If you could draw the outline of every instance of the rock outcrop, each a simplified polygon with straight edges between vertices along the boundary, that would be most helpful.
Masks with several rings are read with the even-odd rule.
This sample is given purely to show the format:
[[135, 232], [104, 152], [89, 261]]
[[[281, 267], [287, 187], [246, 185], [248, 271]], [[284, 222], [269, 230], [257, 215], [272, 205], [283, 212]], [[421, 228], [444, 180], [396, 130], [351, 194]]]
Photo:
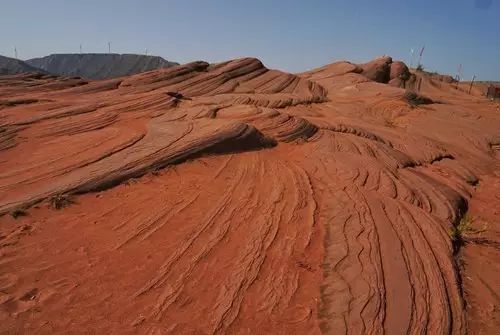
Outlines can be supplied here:
[[45, 73], [45, 71], [32, 66], [23, 61], [13, 58], [2, 56], [0, 54], [0, 75], [9, 75], [27, 73]]
[[136, 74], [162, 68], [166, 68], [178, 65], [178, 63], [168, 61], [160, 57], [134, 54], [53, 54], [45, 57], [29, 59], [25, 62], [30, 65], [52, 74], [64, 76], [77, 76], [89, 79], [108, 79]]
[[[493, 103], [430, 76], [414, 74], [421, 82], [419, 94], [409, 95], [393, 82], [409, 77], [407, 66], [386, 57], [361, 65], [341, 61], [300, 75], [267, 69], [257, 58], [243, 58], [213, 65], [202, 61], [104, 81], [33, 74], [0, 77], [0, 213], [0, 329], [3, 333], [200, 334], [454, 334], [479, 333], [481, 323], [489, 323], [484, 329], [499, 329], [494, 307], [499, 305], [495, 273], [499, 258], [494, 209], [480, 203], [499, 193], [500, 125], [500, 114]], [[486, 234], [467, 239], [465, 230], [459, 234], [470, 204], [490, 222]], [[488, 256], [488, 270], [481, 273], [476, 249]], [[465, 270], [460, 267], [462, 257], [468, 257]], [[462, 250], [464, 242], [477, 247]], [[468, 311], [477, 319], [471, 323]]]

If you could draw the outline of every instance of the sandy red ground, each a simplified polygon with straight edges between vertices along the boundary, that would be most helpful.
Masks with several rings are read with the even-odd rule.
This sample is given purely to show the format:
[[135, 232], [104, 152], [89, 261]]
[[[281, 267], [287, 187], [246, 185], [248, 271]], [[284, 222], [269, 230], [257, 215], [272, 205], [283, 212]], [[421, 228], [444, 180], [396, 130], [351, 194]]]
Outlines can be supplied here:
[[[499, 327], [500, 115], [499, 105], [482, 97], [477, 87], [468, 95], [468, 87], [451, 82], [448, 77], [418, 73], [411, 76], [403, 64], [384, 58], [362, 65], [340, 62], [297, 75], [266, 69], [257, 59], [241, 59], [211, 66], [202, 62], [106, 81], [27, 75], [0, 77], [0, 259], [0, 333], [17, 334], [463, 334], [495, 334]], [[407, 97], [404, 88], [419, 89], [418, 94], [433, 100], [420, 105]]]

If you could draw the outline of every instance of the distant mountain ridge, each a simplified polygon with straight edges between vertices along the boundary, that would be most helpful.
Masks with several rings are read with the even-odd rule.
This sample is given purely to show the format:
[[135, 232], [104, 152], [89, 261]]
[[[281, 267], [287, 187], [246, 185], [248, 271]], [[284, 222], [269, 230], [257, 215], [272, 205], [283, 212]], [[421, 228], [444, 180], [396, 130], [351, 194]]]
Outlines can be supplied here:
[[32, 66], [21, 60], [0, 55], [0, 75], [8, 75], [24, 73], [31, 72], [40, 72], [45, 73], [45, 71]]
[[178, 63], [168, 61], [161, 57], [135, 54], [110, 54], [89, 53], [85, 54], [53, 54], [43, 57], [30, 59], [25, 62], [29, 65], [52, 74], [67, 76], [78, 76], [90, 79], [107, 79], [130, 75], [162, 68], [166, 68], [178, 65]]

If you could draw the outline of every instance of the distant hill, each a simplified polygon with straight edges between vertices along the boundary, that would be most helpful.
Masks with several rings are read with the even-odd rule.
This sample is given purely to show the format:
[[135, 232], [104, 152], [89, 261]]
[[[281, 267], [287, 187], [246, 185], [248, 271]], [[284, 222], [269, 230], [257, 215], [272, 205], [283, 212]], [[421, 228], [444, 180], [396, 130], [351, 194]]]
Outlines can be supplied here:
[[159, 56], [150, 56], [134, 54], [92, 54], [53, 54], [45, 57], [30, 59], [26, 61], [29, 65], [39, 68], [52, 74], [68, 76], [78, 76], [91, 79], [106, 79], [130, 75], [151, 70], [170, 67], [178, 65], [178, 63], [168, 61]]
[[43, 71], [26, 63], [26, 62], [13, 58], [2, 56], [0, 54], [0, 75], [6, 75], [23, 73], [30, 72], [40, 72], [44, 73], [46, 71]]

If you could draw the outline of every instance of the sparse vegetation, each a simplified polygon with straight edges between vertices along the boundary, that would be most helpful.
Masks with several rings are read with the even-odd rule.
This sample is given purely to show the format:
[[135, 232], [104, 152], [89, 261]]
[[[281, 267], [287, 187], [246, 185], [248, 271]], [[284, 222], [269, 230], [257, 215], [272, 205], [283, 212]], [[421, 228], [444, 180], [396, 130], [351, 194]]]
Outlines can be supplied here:
[[18, 209], [14, 209], [10, 214], [14, 219], [16, 219], [21, 216], [26, 216], [27, 214], [25, 210], [21, 208], [16, 208]]
[[422, 72], [423, 70], [424, 72], [424, 68], [422, 64], [418, 64], [417, 68], [416, 66], [416, 71]]
[[454, 248], [454, 252], [456, 253], [464, 243], [475, 243], [484, 244], [493, 243], [489, 240], [481, 237], [477, 235], [487, 231], [488, 223], [484, 223], [482, 228], [478, 229], [473, 227], [471, 224], [477, 220], [466, 213], [460, 220], [459, 224], [454, 226], [449, 232]]
[[461, 244], [466, 234], [473, 232], [472, 224], [473, 220], [471, 216], [470, 215], [466, 213], [461, 219], [458, 225], [454, 226], [450, 232], [450, 236], [454, 242]]
[[427, 104], [431, 104], [435, 102], [431, 99], [427, 97], [418, 94], [412, 91], [406, 91], [404, 95], [404, 99], [409, 103], [411, 107], [415, 107], [419, 105]]
[[49, 202], [51, 208], [56, 209], [58, 210], [68, 206], [74, 202], [69, 195], [59, 194], [56, 195], [50, 198]]

